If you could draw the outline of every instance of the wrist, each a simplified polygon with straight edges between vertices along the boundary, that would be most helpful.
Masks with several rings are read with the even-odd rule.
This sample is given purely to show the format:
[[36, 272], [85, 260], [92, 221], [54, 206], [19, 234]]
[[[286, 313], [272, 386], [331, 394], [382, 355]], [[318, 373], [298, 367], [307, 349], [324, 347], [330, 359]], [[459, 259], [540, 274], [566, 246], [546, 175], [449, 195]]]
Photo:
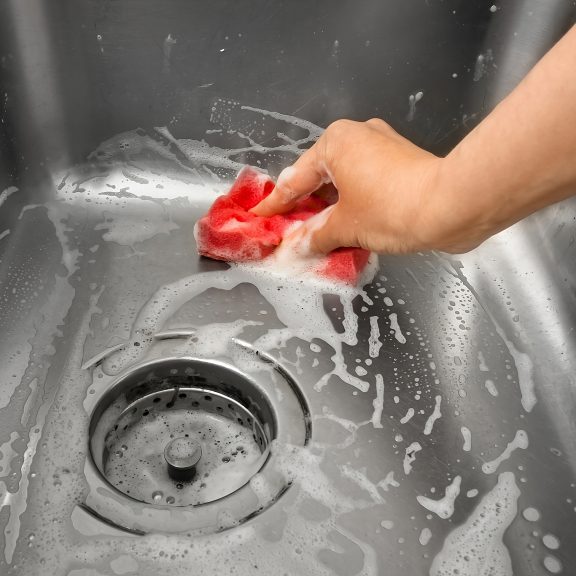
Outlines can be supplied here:
[[469, 169], [459, 150], [455, 149], [452, 153], [443, 158], [437, 158], [426, 188], [426, 204], [422, 212], [427, 222], [426, 228], [428, 232], [427, 248], [457, 253], [469, 251], [506, 226], [506, 215], [499, 198], [494, 197], [496, 190], [488, 175], [475, 173]]

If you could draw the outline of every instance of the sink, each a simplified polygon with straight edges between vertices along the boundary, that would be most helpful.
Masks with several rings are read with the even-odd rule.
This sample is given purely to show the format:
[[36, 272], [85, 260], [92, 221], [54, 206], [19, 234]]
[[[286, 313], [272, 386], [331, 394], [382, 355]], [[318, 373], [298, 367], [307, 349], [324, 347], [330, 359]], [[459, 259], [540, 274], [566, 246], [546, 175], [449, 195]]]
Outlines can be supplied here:
[[209, 5], [155, 0], [64, 1], [53, 7], [39, 0], [8, 0], [0, 6], [0, 320], [0, 573], [12, 576], [46, 574], [78, 576], [149, 574], [523, 575], [570, 574], [576, 564], [572, 542], [576, 516], [576, 277], [574, 273], [576, 204], [571, 200], [552, 206], [461, 256], [431, 253], [373, 258], [363, 285], [353, 288], [198, 257], [192, 227], [246, 163], [277, 176], [336, 119], [381, 117], [422, 146], [444, 154], [491, 110], [574, 20], [572, 2], [458, 3], [326, 2], [304, 3], [212, 1]]

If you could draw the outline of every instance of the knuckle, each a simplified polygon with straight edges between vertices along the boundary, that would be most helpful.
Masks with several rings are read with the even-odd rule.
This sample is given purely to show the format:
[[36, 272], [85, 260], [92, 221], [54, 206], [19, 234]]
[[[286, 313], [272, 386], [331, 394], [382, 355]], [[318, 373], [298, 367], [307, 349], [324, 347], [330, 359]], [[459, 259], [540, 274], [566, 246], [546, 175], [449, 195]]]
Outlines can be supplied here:
[[391, 133], [393, 130], [389, 124], [383, 120], [379, 118], [372, 118], [368, 120], [367, 119], [366, 124], [370, 127], [378, 130], [381, 132]]
[[336, 121], [329, 125], [326, 131], [329, 137], [340, 137], [349, 134], [351, 129], [355, 126], [356, 123], [349, 120], [341, 119]]
[[359, 123], [348, 120], [337, 120], [328, 126], [322, 140], [323, 149], [321, 155], [331, 169], [335, 169], [335, 165], [339, 163], [343, 153], [347, 150], [356, 131]]
[[379, 118], [374, 117], [366, 121], [366, 124], [376, 127], [383, 127], [388, 126], [386, 122]]

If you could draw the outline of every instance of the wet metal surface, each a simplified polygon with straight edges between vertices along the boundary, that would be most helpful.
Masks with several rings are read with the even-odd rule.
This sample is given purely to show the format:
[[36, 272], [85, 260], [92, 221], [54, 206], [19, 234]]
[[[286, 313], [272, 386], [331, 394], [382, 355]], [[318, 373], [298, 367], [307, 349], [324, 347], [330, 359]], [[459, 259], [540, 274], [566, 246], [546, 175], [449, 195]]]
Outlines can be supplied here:
[[[400, 130], [439, 152], [485, 113], [483, 94], [503, 95], [512, 80], [498, 72], [511, 64], [522, 41], [522, 63], [537, 57], [569, 21], [570, 2], [545, 15], [527, 2], [491, 8], [491, 3], [424, 3], [391, 8], [388, 3], [342, 4], [336, 12], [318, 4], [308, 21], [287, 4], [253, 8], [218, 2], [209, 10], [170, 3], [76, 3], [49, 16], [30, 1], [2, 4], [2, 24], [14, 21], [0, 78], [9, 97], [3, 108], [0, 203], [0, 359], [0, 573], [9, 575], [46, 574], [204, 574], [482, 574], [482, 564], [503, 575], [571, 574], [575, 567], [576, 477], [575, 203], [566, 202], [541, 213], [460, 258], [434, 254], [380, 258], [372, 279], [358, 292], [197, 258], [191, 227], [245, 161], [276, 172], [321, 133], [319, 127], [340, 115], [385, 116]], [[226, 392], [259, 418], [268, 447], [248, 480], [229, 496], [197, 506], [174, 506], [165, 500], [138, 501], [110, 486], [100, 468], [88, 436], [113, 392], [135, 368], [167, 361], [180, 365], [193, 359], [228, 367], [242, 374]], [[403, 23], [426, 17], [430, 38], [394, 32]], [[303, 23], [284, 44], [273, 30], [291, 19]], [[32, 88], [43, 74], [51, 77], [42, 100]], [[90, 51], [65, 51], [72, 36]], [[261, 67], [245, 67], [249, 54], [263, 58]], [[245, 376], [261, 397], [247, 394], [241, 382]], [[167, 475], [162, 441], [158, 461]]]

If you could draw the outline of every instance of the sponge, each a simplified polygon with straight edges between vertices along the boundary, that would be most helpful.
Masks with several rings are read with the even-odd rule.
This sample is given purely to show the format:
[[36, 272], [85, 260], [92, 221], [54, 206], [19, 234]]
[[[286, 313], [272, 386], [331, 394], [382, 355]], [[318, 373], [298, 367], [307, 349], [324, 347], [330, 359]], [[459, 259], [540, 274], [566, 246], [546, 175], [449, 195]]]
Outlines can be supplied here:
[[[218, 198], [206, 214], [196, 224], [195, 233], [198, 251], [201, 255], [215, 259], [236, 262], [258, 261], [270, 256], [280, 244], [287, 231], [297, 222], [306, 220], [326, 208], [328, 204], [325, 200], [313, 195], [299, 202], [293, 210], [286, 214], [263, 217], [254, 214], [249, 211], [274, 190], [274, 182], [267, 176], [250, 167], [244, 167], [239, 173], [235, 182], [227, 194]], [[367, 263], [370, 253], [360, 248], [340, 248], [325, 256], [315, 268], [315, 272], [321, 276], [354, 285]]]

